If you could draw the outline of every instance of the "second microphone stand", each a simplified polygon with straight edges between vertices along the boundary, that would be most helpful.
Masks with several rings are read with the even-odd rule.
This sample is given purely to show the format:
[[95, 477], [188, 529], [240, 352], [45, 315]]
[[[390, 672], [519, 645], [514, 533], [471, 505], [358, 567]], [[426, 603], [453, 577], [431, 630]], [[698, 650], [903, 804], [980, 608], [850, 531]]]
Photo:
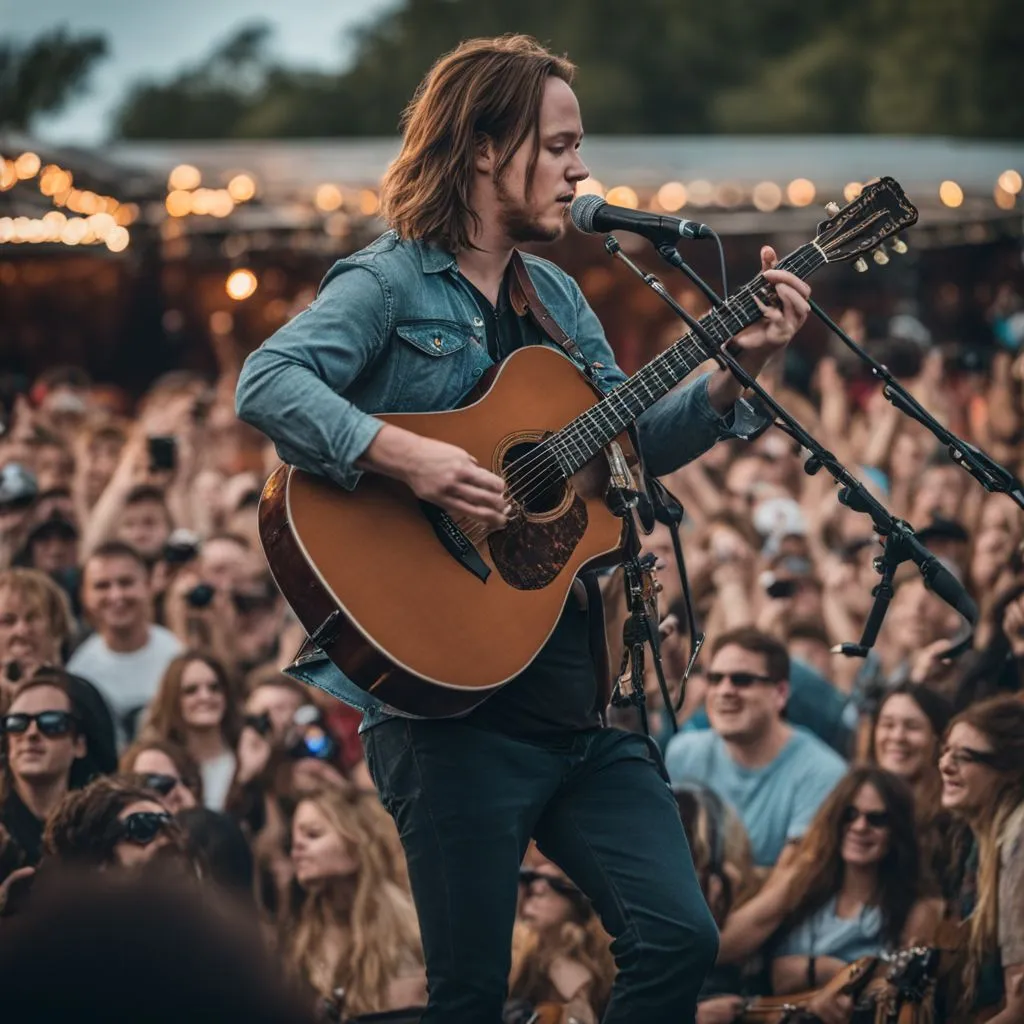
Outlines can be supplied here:
[[[746, 388], [752, 391], [772, 413], [775, 424], [810, 453], [803, 467], [810, 476], [824, 468], [841, 487], [837, 499], [847, 507], [870, 516], [875, 532], [886, 539], [883, 553], [875, 562], [883, 579], [873, 592], [875, 602], [859, 644], [841, 644], [841, 653], [864, 658], [873, 644], [892, 595], [892, 577], [900, 563], [913, 561], [928, 587], [973, 625], [977, 618], [977, 607], [956, 577], [918, 540], [909, 524], [893, 516], [839, 460], [819, 442], [752, 377], [733, 355], [720, 346], [699, 321], [678, 303], [655, 275], [643, 271], [623, 253], [617, 240], [609, 235], [605, 242], [606, 250], [625, 264], [683, 320], [702, 343], [703, 350], [725, 367]], [[723, 301], [684, 262], [671, 244], [657, 245], [658, 252], [665, 260], [685, 273], [717, 307]]]

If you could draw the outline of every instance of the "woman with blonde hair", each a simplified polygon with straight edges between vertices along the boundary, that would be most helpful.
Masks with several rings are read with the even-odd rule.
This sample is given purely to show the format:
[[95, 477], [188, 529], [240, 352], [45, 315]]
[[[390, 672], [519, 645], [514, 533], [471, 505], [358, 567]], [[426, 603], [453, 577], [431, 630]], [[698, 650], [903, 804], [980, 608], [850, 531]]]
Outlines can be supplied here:
[[975, 842], [967, 862], [960, 909], [965, 920], [966, 943], [958, 1019], [988, 1020], [990, 1024], [1021, 1024], [1024, 1020], [1024, 703], [1019, 696], [1003, 696], [972, 705], [952, 720], [940, 760], [943, 806], [968, 826]]
[[345, 1011], [355, 1015], [426, 1004], [426, 982], [417, 916], [407, 885], [393, 824], [374, 794], [354, 789], [331, 788], [303, 796], [295, 807], [291, 835], [291, 861], [300, 895], [296, 908], [282, 920], [282, 942], [289, 965], [321, 998], [330, 998], [336, 988], [345, 989]]
[[219, 661], [198, 650], [188, 650], [170, 661], [151, 705], [141, 739], [145, 741], [162, 740], [182, 746], [200, 766], [204, 804], [212, 810], [223, 811], [237, 765], [235, 750], [240, 732], [240, 716], [237, 698], [226, 671]]
[[520, 871], [520, 900], [513, 940], [513, 959], [509, 990], [511, 998], [525, 1000], [533, 1007], [543, 1004], [565, 1005], [565, 1017], [586, 1024], [596, 1024], [608, 1003], [616, 968], [610, 950], [610, 938], [601, 925], [588, 899], [556, 865], [531, 846]]

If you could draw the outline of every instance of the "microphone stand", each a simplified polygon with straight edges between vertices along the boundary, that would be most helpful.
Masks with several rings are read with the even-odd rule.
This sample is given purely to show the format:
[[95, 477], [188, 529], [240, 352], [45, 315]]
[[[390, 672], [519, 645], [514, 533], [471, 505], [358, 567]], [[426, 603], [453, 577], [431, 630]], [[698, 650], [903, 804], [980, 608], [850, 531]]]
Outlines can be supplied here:
[[[916, 537], [909, 523], [893, 516], [835, 456], [822, 445], [747, 372], [731, 353], [720, 347], [703, 326], [676, 301], [656, 276], [645, 272], [623, 253], [617, 240], [610, 234], [605, 241], [606, 250], [625, 264], [683, 320], [699, 339], [708, 355], [715, 354], [741, 384], [752, 391], [772, 413], [775, 424], [810, 453], [803, 470], [812, 476], [824, 468], [841, 487], [837, 499], [847, 507], [870, 516], [876, 533], [886, 538], [883, 554], [875, 562], [883, 580], [873, 591], [875, 602], [859, 643], [840, 644], [840, 652], [850, 657], [865, 657], [874, 643], [892, 595], [892, 578], [899, 564], [908, 561], [914, 562], [927, 586], [952, 607], [973, 626], [977, 619], [977, 607], [955, 576]], [[672, 246], [666, 243], [656, 246], [662, 257], [681, 270], [717, 305], [722, 301], [684, 262]]]
[[[871, 368], [872, 374], [883, 382], [882, 394], [894, 406], [928, 429], [940, 443], [946, 446], [953, 461], [970, 474], [988, 491], [1007, 494], [1020, 507], [1024, 510], [1024, 483], [1005, 467], [991, 458], [987, 453], [963, 440], [944, 427], [915, 399], [891, 373], [848, 335], [813, 299], [809, 299], [810, 309], [846, 346]], [[660, 243], [656, 247], [662, 258], [685, 274], [714, 306], [722, 305], [722, 300], [696, 273], [682, 258], [672, 244]]]
[[883, 382], [882, 395], [895, 407], [928, 429], [947, 449], [952, 460], [977, 480], [987, 491], [1006, 494], [1024, 510], [1024, 483], [1008, 469], [991, 458], [987, 453], [963, 440], [944, 427], [894, 378], [885, 366], [876, 360], [860, 346], [813, 301], [809, 299], [812, 312], [834, 332], [846, 346], [871, 368], [872, 374]]

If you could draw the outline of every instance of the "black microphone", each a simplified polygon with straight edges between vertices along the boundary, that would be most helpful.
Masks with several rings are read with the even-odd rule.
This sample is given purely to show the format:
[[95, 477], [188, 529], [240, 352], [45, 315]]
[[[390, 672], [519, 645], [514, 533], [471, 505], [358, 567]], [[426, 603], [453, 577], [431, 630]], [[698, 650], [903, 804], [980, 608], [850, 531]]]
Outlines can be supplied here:
[[597, 194], [577, 196], [570, 205], [570, 216], [575, 226], [584, 233], [600, 233], [620, 229], [641, 235], [656, 243], [680, 238], [699, 239], [712, 236], [713, 232], [707, 225], [675, 217], [659, 215], [609, 204]]

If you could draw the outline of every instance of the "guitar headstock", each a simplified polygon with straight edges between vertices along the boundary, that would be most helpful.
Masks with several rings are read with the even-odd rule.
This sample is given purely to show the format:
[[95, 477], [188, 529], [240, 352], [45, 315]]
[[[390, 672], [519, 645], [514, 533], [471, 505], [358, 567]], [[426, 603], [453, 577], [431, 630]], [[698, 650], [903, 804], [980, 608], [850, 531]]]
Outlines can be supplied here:
[[815, 242], [830, 263], [853, 259], [863, 264], [863, 256], [873, 250], [884, 253], [880, 247], [883, 242], [916, 223], [919, 211], [910, 203], [896, 179], [885, 177], [865, 186], [858, 196], [819, 225]]
[[939, 959], [939, 950], [931, 947], [913, 947], [896, 952], [890, 961], [890, 968], [887, 974], [887, 982], [896, 992], [901, 1000], [919, 1003], [924, 999], [930, 987], [934, 982]]

